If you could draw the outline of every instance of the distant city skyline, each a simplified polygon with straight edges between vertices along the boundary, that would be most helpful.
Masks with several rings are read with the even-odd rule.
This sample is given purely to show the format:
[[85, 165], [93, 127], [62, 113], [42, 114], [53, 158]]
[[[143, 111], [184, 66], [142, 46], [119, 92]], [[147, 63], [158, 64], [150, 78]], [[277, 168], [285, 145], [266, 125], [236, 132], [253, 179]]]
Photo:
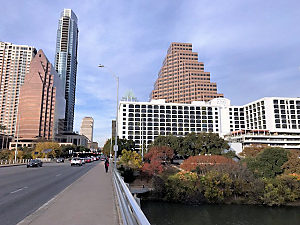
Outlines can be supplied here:
[[71, 8], [76, 14], [80, 22], [80, 30], [78, 50], [78, 66], [76, 94], [75, 119], [74, 129], [79, 131], [82, 118], [88, 115], [95, 119], [94, 138], [102, 146], [111, 135], [111, 121], [115, 116], [115, 82], [109, 73], [97, 68], [98, 64], [103, 64], [120, 77], [120, 97], [124, 94], [126, 90], [132, 89], [139, 101], [147, 101], [156, 79], [167, 49], [171, 42], [187, 42], [193, 44], [193, 51], [198, 52], [199, 62], [205, 62], [205, 69], [210, 72], [214, 82], [218, 83], [218, 91], [231, 100], [233, 105], [242, 105], [257, 99], [270, 96], [295, 97], [300, 96], [298, 85], [300, 81], [300, 39], [299, 15], [300, 2], [295, 0], [285, 1], [248, 1], [233, 0], [228, 2], [220, 1], [197, 0], [177, 1], [134, 1], [130, 3], [118, 0], [113, 2], [109, 1], [101, 2], [91, 0], [70, 2], [65, 0], [48, 2], [40, 1], [20, 1], [12, 0], [1, 3], [1, 9], [0, 40], [23, 45], [34, 46], [38, 49], [43, 49], [49, 60], [54, 64], [57, 27], [57, 20], [63, 8]]

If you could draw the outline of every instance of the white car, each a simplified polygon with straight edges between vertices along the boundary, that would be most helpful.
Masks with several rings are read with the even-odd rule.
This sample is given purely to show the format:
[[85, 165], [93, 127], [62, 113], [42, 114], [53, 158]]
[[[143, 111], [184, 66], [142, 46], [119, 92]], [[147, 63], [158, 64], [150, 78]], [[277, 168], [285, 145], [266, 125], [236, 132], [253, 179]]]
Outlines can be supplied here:
[[82, 160], [79, 158], [72, 158], [71, 161], [71, 166], [75, 165], [82, 166]]

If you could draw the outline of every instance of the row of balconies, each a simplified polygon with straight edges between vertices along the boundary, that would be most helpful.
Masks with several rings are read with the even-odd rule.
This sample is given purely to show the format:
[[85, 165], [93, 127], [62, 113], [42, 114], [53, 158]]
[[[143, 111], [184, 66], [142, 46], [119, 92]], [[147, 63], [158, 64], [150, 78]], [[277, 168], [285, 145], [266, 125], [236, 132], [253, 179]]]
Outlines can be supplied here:
[[[174, 131], [159, 132], [155, 132], [152, 134], [144, 134], [143, 138], [144, 140], [149, 139], [153, 139], [153, 140], [159, 135], [173, 135], [177, 136], [186, 135], [192, 132], [200, 133], [203, 132], [214, 132], [213, 129], [202, 129], [197, 131], [195, 130], [181, 131], [180, 132]], [[127, 134], [129, 140], [130, 139], [141, 140], [142, 136], [138, 135], [131, 135]], [[122, 134], [125, 136], [126, 136], [126, 134]]]
[[[157, 130], [159, 128], [161, 130], [167, 130], [172, 128], [176, 129], [180, 129], [184, 127], [187, 128], [196, 128], [194, 127], [201, 128], [213, 128], [214, 126], [214, 124], [200, 123], [202, 124], [193, 124], [175, 125], [167, 125], [163, 125], [155, 124], [149, 125], [142, 127], [144, 126], [128, 126], [128, 130]], [[125, 130], [126, 128], [124, 125], [123, 129]], [[216, 127], [218, 127], [216, 123], [215, 126]]]
[[[186, 111], [178, 110], [159, 110], [155, 110], [147, 109], [149, 110], [143, 109], [129, 109], [127, 113], [132, 114], [134, 113], [139, 115], [140, 113], [153, 114], [151, 113], [158, 114], [171, 114], [176, 115], [174, 114], [183, 115], [196, 115], [207, 115], [205, 114], [212, 115], [214, 111], [216, 115], [218, 112], [211, 109], [206, 109], [201, 111], [199, 110], [193, 111], [195, 110], [184, 110]], [[123, 109], [123, 113], [126, 113], [125, 109], [124, 111]], [[235, 119], [238, 119], [239, 117], [235, 117]], [[244, 118], [245, 117], [241, 117], [240, 118]]]

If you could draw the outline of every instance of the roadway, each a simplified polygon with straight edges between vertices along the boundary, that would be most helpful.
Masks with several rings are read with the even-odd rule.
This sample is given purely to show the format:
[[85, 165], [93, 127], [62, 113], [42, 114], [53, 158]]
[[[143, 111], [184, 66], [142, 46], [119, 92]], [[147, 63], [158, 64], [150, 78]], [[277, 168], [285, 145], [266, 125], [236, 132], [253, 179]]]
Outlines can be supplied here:
[[[80, 167], [78, 166], [71, 167], [69, 161], [64, 163], [44, 163], [43, 167], [33, 168], [26, 168], [26, 166], [4, 167], [0, 167], [0, 225], [12, 225], [16, 224], [39, 208], [41, 206], [52, 198], [87, 172], [101, 161], [98, 161], [84, 165]], [[63, 216], [63, 211], [61, 215]]]

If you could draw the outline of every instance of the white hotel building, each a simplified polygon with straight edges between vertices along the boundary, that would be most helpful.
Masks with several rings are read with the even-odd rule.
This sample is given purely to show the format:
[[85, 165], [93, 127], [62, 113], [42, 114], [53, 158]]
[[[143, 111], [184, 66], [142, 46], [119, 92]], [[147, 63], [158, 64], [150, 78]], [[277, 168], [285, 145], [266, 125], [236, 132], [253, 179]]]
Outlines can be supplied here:
[[203, 132], [210, 132], [217, 133], [231, 142], [239, 142], [246, 146], [253, 144], [265, 144], [271, 146], [278, 146], [290, 149], [300, 149], [300, 98], [266, 97], [242, 106], [230, 106], [230, 99], [222, 98], [216, 98], [207, 102], [201, 101], [195, 101], [190, 104], [172, 103], [165, 103], [165, 100], [153, 100], [150, 102], [139, 102], [121, 101], [119, 106], [118, 129], [118, 136], [121, 138], [132, 139], [139, 147], [143, 142], [147, 147], [158, 135], [167, 135], [184, 136], [189, 133], [194, 132], [198, 133]]

